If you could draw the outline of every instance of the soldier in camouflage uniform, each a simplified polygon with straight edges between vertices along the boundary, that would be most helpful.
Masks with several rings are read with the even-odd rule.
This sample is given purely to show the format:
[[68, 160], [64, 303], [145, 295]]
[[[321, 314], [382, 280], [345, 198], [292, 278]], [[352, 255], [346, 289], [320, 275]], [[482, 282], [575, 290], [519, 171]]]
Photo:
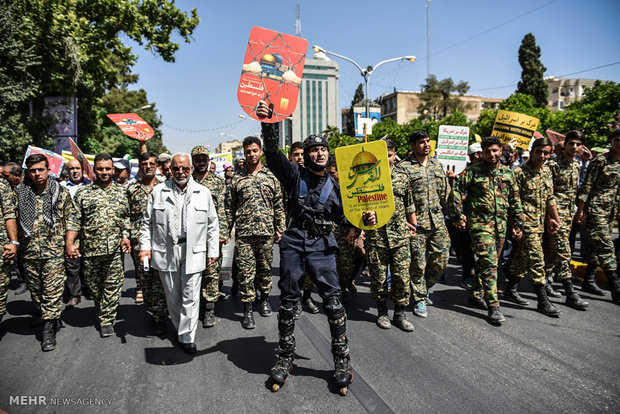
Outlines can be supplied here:
[[10, 280], [10, 261], [16, 259], [18, 246], [18, 228], [16, 220], [17, 214], [17, 198], [15, 193], [4, 179], [0, 179], [0, 244], [3, 248], [2, 259], [0, 263], [0, 322], [6, 313], [6, 306], [8, 287]]
[[66, 279], [64, 263], [64, 240], [67, 218], [72, 206], [72, 201], [69, 192], [55, 180], [49, 178], [49, 162], [43, 154], [33, 154], [26, 159], [27, 177], [16, 189], [19, 209], [20, 239], [24, 262], [25, 276], [34, 304], [41, 312], [42, 320], [44, 321], [41, 346], [43, 351], [50, 351], [56, 348], [56, 332], [62, 327], [60, 322], [64, 284]]
[[579, 223], [585, 221], [592, 246], [592, 251], [581, 290], [597, 294], [602, 294], [594, 281], [597, 265], [604, 270], [612, 297], [613, 302], [620, 303], [620, 286], [617, 273], [617, 261], [614, 250], [614, 245], [611, 238], [614, 220], [620, 221], [620, 128], [615, 130], [610, 134], [611, 149], [609, 153], [597, 156], [589, 165], [586, 178], [579, 191], [578, 198], [578, 208], [576, 219]]
[[438, 281], [445, 270], [449, 256], [450, 241], [446, 226], [442, 209], [446, 207], [449, 194], [449, 187], [441, 163], [435, 159], [429, 157], [430, 149], [430, 140], [427, 132], [421, 129], [413, 131], [409, 138], [414, 154], [398, 164], [408, 171], [411, 189], [414, 197], [414, 203], [417, 222], [417, 233], [411, 240], [411, 260], [410, 273], [413, 296], [415, 303], [414, 314], [421, 317], [427, 317], [426, 302], [429, 290]]
[[449, 215], [459, 230], [468, 230], [471, 238], [472, 249], [477, 257], [472, 285], [468, 301], [470, 305], [488, 311], [488, 320], [493, 324], [500, 324], [506, 320], [500, 310], [497, 289], [498, 261], [500, 257], [509, 224], [512, 224], [512, 234], [515, 239], [522, 237], [523, 215], [518, 188], [513, 171], [500, 163], [502, 147], [498, 137], [487, 137], [482, 140], [483, 161], [469, 166], [458, 178], [450, 196]]
[[566, 134], [564, 149], [562, 154], [554, 160], [548, 160], [547, 165], [552, 173], [554, 193], [558, 212], [562, 225], [557, 233], [549, 235], [545, 251], [545, 274], [555, 273], [563, 285], [566, 295], [566, 305], [579, 310], [584, 310], [589, 306], [588, 302], [583, 301], [573, 289], [570, 262], [572, 254], [569, 240], [571, 230], [580, 173], [580, 164], [574, 157], [581, 152], [584, 141], [584, 136], [582, 132], [573, 130]]
[[[111, 336], [114, 331], [113, 326], [124, 280], [123, 254], [131, 251], [129, 215], [126, 188], [112, 181], [114, 172], [112, 156], [101, 152], [94, 159], [95, 183], [80, 188], [74, 198], [74, 205], [67, 225], [66, 246], [66, 253], [69, 258], [84, 256], [84, 275], [86, 282], [92, 293], [94, 303], [99, 313], [100, 333], [102, 338]], [[79, 232], [81, 235], [81, 244], [79, 248], [73, 244]]]
[[255, 325], [252, 312], [252, 304], [256, 298], [255, 283], [260, 293], [260, 306], [259, 311], [261, 316], [268, 316], [272, 313], [269, 301], [269, 295], [272, 285], [271, 267], [273, 258], [273, 242], [279, 242], [286, 225], [282, 191], [278, 181], [271, 171], [262, 165], [261, 160], [262, 153], [261, 142], [255, 137], [247, 137], [243, 142], [246, 168], [234, 176], [227, 194], [229, 198], [227, 216], [229, 220], [229, 230], [236, 224], [235, 237], [236, 242], [239, 290], [244, 307], [244, 317], [241, 325], [246, 329], [253, 329]]
[[131, 227], [131, 236], [132, 256], [138, 284], [142, 290], [148, 309], [152, 316], [153, 334], [158, 335], [165, 334], [165, 322], [168, 317], [167, 305], [163, 285], [160, 278], [155, 269], [151, 268], [146, 272], [142, 263], [139, 258], [139, 236], [144, 214], [146, 210], [149, 196], [153, 190], [154, 186], [160, 183], [156, 176], [157, 156], [149, 152], [143, 152], [138, 156], [139, 166], [139, 179], [127, 187], [127, 195], [129, 216]]
[[512, 261], [508, 270], [508, 279], [504, 299], [523, 305], [528, 304], [518, 293], [518, 286], [521, 278], [527, 273], [530, 281], [536, 292], [538, 300], [537, 310], [545, 315], [553, 317], [559, 316], [560, 312], [549, 300], [545, 289], [546, 279], [544, 257], [542, 246], [542, 237], [545, 230], [545, 218], [549, 214], [549, 234], [555, 234], [559, 230], [560, 221], [553, 192], [553, 180], [551, 172], [545, 164], [552, 152], [552, 142], [547, 138], [539, 138], [532, 143], [531, 157], [523, 166], [515, 171], [516, 178], [524, 213], [524, 229], [523, 236], [517, 243], [516, 249], [512, 253]]
[[[409, 305], [410, 287], [409, 269], [411, 260], [410, 249], [410, 239], [415, 233], [415, 220], [413, 210], [413, 197], [406, 170], [400, 166], [393, 167], [396, 161], [396, 154], [395, 147], [392, 141], [386, 140], [390, 164], [395, 208], [393, 216], [385, 225], [380, 228], [366, 231], [367, 258], [371, 281], [371, 293], [377, 305], [378, 311], [377, 325], [385, 330], [391, 327], [387, 309], [386, 301], [389, 295], [394, 303], [394, 312], [393, 323], [403, 331], [410, 332], [414, 329], [413, 324], [406, 318], [405, 307]], [[387, 279], [388, 266], [391, 272], [391, 291], [388, 292]]]
[[193, 177], [195, 181], [209, 189], [218, 215], [220, 240], [220, 254], [218, 260], [213, 263], [207, 263], [207, 267], [203, 273], [201, 292], [202, 292], [202, 297], [206, 303], [206, 309], [203, 321], [203, 328], [213, 327], [216, 322], [214, 314], [215, 303], [219, 297], [219, 273], [221, 269], [222, 262], [221, 245], [228, 243], [228, 221], [226, 217], [225, 200], [226, 187], [223, 179], [208, 169], [210, 161], [208, 150], [202, 146], [196, 146], [191, 150], [192, 162], [194, 166], [194, 172]]

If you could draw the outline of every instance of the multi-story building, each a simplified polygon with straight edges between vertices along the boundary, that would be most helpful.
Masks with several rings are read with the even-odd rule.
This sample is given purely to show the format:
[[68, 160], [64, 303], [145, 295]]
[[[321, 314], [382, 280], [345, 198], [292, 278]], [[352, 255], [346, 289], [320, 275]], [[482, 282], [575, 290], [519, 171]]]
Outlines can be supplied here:
[[326, 57], [324, 53], [320, 52], [314, 54], [313, 59], [306, 59], [300, 89], [299, 99], [295, 110], [289, 119], [283, 122], [280, 128], [280, 146], [290, 146], [292, 142], [301, 141], [311, 134], [319, 134], [329, 126], [338, 126], [338, 92], [339, 64]]
[[237, 139], [234, 139], [236, 140], [221, 142], [217, 147], [217, 152], [220, 153], [226, 153], [231, 152], [235, 153], [235, 152], [240, 150], [242, 146], [242, 142]]
[[548, 106], [553, 111], [564, 110], [567, 105], [579, 99], [583, 96], [585, 89], [593, 86], [596, 80], [590, 79], [584, 79], [580, 78], [576, 79], [566, 78], [548, 77], [544, 79], [548, 86]]

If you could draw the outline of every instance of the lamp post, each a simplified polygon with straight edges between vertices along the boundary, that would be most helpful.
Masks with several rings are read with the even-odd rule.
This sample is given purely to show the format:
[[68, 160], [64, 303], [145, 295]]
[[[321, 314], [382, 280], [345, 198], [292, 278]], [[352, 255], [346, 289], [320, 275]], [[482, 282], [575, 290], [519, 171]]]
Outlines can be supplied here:
[[369, 103], [368, 86], [370, 77], [377, 68], [385, 63], [401, 60], [408, 60], [413, 63], [417, 58], [414, 56], [403, 56], [389, 59], [382, 61], [378, 63], [373, 66], [368, 66], [364, 69], [356, 62], [352, 59], [342, 55], [332, 52], [326, 50], [318, 45], [314, 45], [313, 50], [317, 53], [322, 52], [326, 54], [330, 54], [348, 61], [355, 65], [364, 79], [365, 83], [366, 105], [366, 117], [369, 117]]
[[148, 105], [145, 105], [141, 107], [133, 109], [132, 112], [136, 112], [140, 110], [148, 109], [152, 108], [152, 105], [150, 104], [146, 104]]

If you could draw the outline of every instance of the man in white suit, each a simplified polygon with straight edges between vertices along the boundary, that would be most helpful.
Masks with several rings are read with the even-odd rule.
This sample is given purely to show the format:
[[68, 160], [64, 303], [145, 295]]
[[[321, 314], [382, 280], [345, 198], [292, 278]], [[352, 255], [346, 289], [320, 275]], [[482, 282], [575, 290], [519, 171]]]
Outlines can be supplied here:
[[179, 343], [184, 351], [191, 354], [197, 352], [194, 340], [198, 320], [202, 271], [206, 268], [207, 256], [210, 263], [215, 262], [219, 254], [219, 231], [217, 213], [209, 190], [192, 179], [192, 169], [191, 158], [188, 154], [178, 153], [173, 156], [171, 166], [174, 178], [156, 186], [150, 196], [140, 232], [140, 261], [148, 257], [153, 268], [158, 270], [164, 287], [169, 313], [173, 324], [177, 330]]

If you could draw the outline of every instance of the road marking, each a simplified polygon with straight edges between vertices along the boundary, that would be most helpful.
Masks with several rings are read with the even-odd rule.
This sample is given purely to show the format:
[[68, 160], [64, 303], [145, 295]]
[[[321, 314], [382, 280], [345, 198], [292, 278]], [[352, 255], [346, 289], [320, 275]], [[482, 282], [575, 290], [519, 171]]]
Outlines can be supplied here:
[[[354, 382], [350, 385], [349, 390], [361, 404], [368, 413], [395, 413], [387, 404], [369, 385], [353, 367], [354, 377]], [[310, 321], [305, 315], [303, 315], [297, 322], [298, 326], [321, 355], [330, 365], [333, 364], [333, 357], [331, 351], [331, 344]]]

